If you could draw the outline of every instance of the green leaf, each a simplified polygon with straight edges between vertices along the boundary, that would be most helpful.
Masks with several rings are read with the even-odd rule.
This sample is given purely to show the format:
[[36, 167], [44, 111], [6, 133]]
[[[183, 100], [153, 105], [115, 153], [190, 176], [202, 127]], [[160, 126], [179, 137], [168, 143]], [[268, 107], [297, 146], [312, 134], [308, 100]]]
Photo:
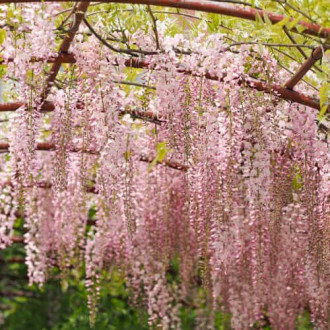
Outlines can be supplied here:
[[1, 45], [4, 41], [6, 37], [6, 33], [5, 30], [0, 29], [0, 43]]
[[272, 26], [273, 25], [267, 14], [268, 13], [264, 13], [264, 19], [265, 23], [269, 26]]
[[288, 23], [287, 22], [286, 27], [290, 30], [296, 27], [297, 24], [301, 21], [301, 17], [299, 15], [298, 17], [294, 19]]
[[62, 280], [61, 282], [61, 286], [62, 292], [66, 292], [69, 286], [68, 282], [66, 280]]
[[282, 28], [287, 24], [289, 23], [291, 18], [288, 16], [286, 17], [282, 20], [279, 22], [275, 24], [274, 23], [274, 27], [278, 27]]
[[166, 156], [168, 151], [167, 149], [166, 142], [161, 142], [157, 144], [156, 149], [157, 152], [156, 156], [150, 164], [148, 168], [149, 171], [151, 171], [154, 166], [159, 162], [162, 162]]
[[293, 179], [292, 186], [295, 191], [296, 191], [302, 188], [303, 184], [302, 177], [300, 173], [299, 172], [297, 173], [296, 174]]
[[124, 155], [125, 155], [125, 160], [128, 161], [132, 153], [130, 151], [126, 151]]
[[259, 23], [264, 24], [264, 22], [259, 13], [257, 11], [256, 18], [256, 22]]
[[208, 21], [207, 21], [209, 28], [211, 32], [215, 32], [218, 31], [220, 23], [220, 15], [213, 14], [209, 14], [208, 17]]
[[164, 161], [162, 160], [166, 157], [167, 151], [166, 142], [162, 142], [158, 144], [156, 148], [157, 152], [157, 158], [159, 162]]
[[306, 30], [306, 27], [300, 24], [297, 24], [296, 27], [295, 27], [298, 32], [301, 33], [305, 30]]
[[157, 163], [157, 157], [155, 158], [154, 159], [150, 164], [148, 168], [149, 173]]
[[320, 111], [318, 116], [320, 120], [321, 120], [327, 111], [329, 105], [330, 89], [330, 84], [326, 83], [319, 89], [320, 101]]

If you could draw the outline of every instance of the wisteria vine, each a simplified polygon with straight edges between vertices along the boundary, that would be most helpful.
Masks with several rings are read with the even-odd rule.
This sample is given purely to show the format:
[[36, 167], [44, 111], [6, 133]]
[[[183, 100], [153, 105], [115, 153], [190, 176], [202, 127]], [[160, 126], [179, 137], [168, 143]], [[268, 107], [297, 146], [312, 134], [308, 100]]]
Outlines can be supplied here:
[[[261, 55], [258, 46], [242, 46], [239, 52], [230, 51], [221, 34], [201, 33], [192, 40], [180, 34], [171, 37], [165, 34], [166, 25], [158, 25], [156, 44], [164, 50], [155, 52], [155, 21], [150, 20], [147, 32], [138, 31], [130, 35], [130, 40], [149, 62], [152, 69], [139, 70], [136, 80], [142, 87], [126, 88], [120, 83], [133, 73], [125, 64], [129, 55], [108, 48], [82, 26], [71, 47], [76, 63], [64, 65], [47, 100], [54, 104], [54, 111], [45, 114], [42, 110], [44, 85], [49, 69], [48, 59], [56, 56], [57, 33], [55, 13], [62, 8], [57, 4], [38, 5], [26, 4], [20, 7], [21, 22], [12, 21], [16, 29], [8, 29], [2, 56], [7, 66], [6, 77], [9, 97], [25, 104], [9, 117], [9, 154], [1, 158], [0, 232], [0, 248], [11, 244], [16, 216], [24, 217], [26, 258], [30, 283], [44, 284], [54, 266], [60, 268], [64, 279], [69, 269], [85, 267], [86, 282], [92, 323], [96, 315], [103, 270], [118, 269], [126, 278], [127, 289], [132, 292], [132, 303], [144, 305], [148, 312], [150, 325], [158, 325], [165, 329], [180, 328], [180, 307], [185, 304], [207, 304], [213, 312], [220, 309], [231, 314], [232, 328], [240, 329], [269, 324], [276, 329], [294, 329], [296, 317], [304, 310], [308, 310], [316, 327], [326, 329], [328, 317], [327, 271], [329, 252], [330, 187], [329, 182], [329, 146], [316, 126], [317, 110], [308, 107], [280, 100], [275, 93], [261, 93], [251, 88], [251, 81], [257, 76], [269, 84], [282, 82], [287, 75], [266, 50]], [[179, 261], [178, 282], [167, 280], [174, 260]], [[152, 114], [157, 123], [129, 116], [135, 112]], [[38, 151], [37, 144], [41, 142], [49, 142], [53, 147], [48, 151]], [[201, 317], [201, 328], [212, 327], [212, 312], [206, 321]], [[204, 300], [198, 299], [196, 289], [201, 286], [206, 290]], [[302, 86], [306, 95], [315, 96], [314, 91]], [[218, 77], [218, 81], [208, 79], [206, 75]], [[95, 212], [94, 219], [88, 218], [91, 210]], [[4, 13], [10, 7], [0, 6]], [[171, 162], [181, 166], [170, 166]]]

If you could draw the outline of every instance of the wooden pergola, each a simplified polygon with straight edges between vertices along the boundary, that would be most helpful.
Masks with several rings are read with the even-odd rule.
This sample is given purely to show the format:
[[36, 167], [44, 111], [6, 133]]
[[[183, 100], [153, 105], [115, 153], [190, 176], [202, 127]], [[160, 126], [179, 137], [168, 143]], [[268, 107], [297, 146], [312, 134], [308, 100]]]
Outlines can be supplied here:
[[[199, 1], [187, 0], [101, 0], [98, 3], [114, 3], [148, 5], [169, 7], [181, 9], [199, 11], [230, 16], [247, 20], [255, 21], [259, 18], [265, 19], [266, 16], [273, 24], [283, 21], [286, 17], [278, 14], [265, 12], [259, 9], [244, 7], [235, 1], [225, 1], [226, 3], [205, 0]], [[320, 110], [320, 101], [295, 90], [295, 86], [299, 83], [314, 64], [322, 58], [326, 51], [330, 48], [329, 44], [325, 43], [312, 50], [310, 55], [296, 72], [288, 81], [284, 81], [282, 85], [274, 84], [270, 85], [266, 82], [256, 79], [252, 79], [245, 81], [242, 76], [241, 83], [252, 89], [266, 93], [270, 93], [281, 99], [291, 102], [295, 102], [315, 109]], [[41, 111], [46, 112], [50, 112], [54, 111], [54, 105], [47, 100], [52, 87], [63, 63], [72, 64], [76, 62], [74, 54], [70, 52], [70, 46], [75, 37], [84, 18], [91, 1], [81, 1], [70, 1], [78, 3], [75, 13], [74, 23], [64, 38], [60, 46], [56, 57], [46, 59], [52, 65], [45, 84], [43, 92], [41, 96], [42, 100]], [[328, 40], [330, 36], [330, 29], [321, 27], [320, 25], [302, 21], [298, 23], [304, 27], [304, 34], [315, 36]], [[125, 67], [141, 69], [158, 70], [149, 60], [133, 57], [127, 57], [124, 63]], [[162, 118], [157, 118], [152, 112], [142, 111], [126, 112], [121, 113], [133, 116], [131, 117], [153, 122], [158, 125], [162, 125]], [[4, 112], [15, 111], [25, 104], [17, 102], [0, 104], [0, 112]], [[0, 0], [0, 4], [12, 3], [45, 2], [65, 2], [65, 0], [45, 0], [41, 1], [27, 0]], [[177, 170], [187, 171], [187, 166], [171, 161], [163, 161], [164, 165]], [[0, 263], [24, 263], [24, 258], [16, 257], [12, 257], [6, 260], [0, 258]], [[54, 150], [54, 146], [50, 143], [39, 143], [36, 150], [49, 151]], [[225, 77], [220, 78], [209, 73], [206, 73], [204, 78], [215, 81], [221, 81]], [[0, 144], [0, 152], [7, 152], [11, 145], [5, 141]], [[196, 75], [183, 67], [177, 66], [177, 72], [189, 75]], [[24, 238], [21, 236], [13, 236], [13, 243], [24, 243]], [[140, 160], [151, 163], [153, 159], [146, 155], [141, 155]], [[45, 59], [41, 58], [35, 58], [34, 61], [44, 61]], [[51, 188], [45, 182], [43, 188]], [[91, 187], [89, 193], [95, 193]], [[109, 65], [119, 65], [116, 63], [109, 63]], [[297, 32], [294, 27], [291, 32]], [[93, 220], [88, 223], [94, 225]], [[9, 59], [8, 62], [12, 61], [15, 59]], [[70, 150], [76, 152], [81, 150]]]
[[[254, 21], [259, 17], [264, 18], [266, 15], [274, 25], [287, 17], [271, 13], [265, 13], [264, 11], [252, 8], [243, 8], [239, 5], [223, 4], [213, 1], [170, 0], [163, 1], [151, 0], [103, 0], [99, 3], [123, 3], [162, 6], [206, 12], [241, 18], [244, 19]], [[285, 100], [308, 106], [316, 109], [320, 109], [320, 102], [308, 96], [293, 90], [297, 83], [301, 80], [317, 61], [321, 59], [330, 46], [329, 44], [325, 44], [312, 50], [311, 54], [292, 77], [281, 85], [270, 85], [258, 79], [246, 82], [250, 88], [267, 93], [276, 93], [277, 96]], [[44, 103], [42, 109], [45, 111], [53, 111], [53, 105], [46, 101], [47, 97], [60, 69], [62, 63], [75, 63], [74, 55], [69, 52], [70, 46], [78, 30], [90, 3], [89, 1], [80, 1], [76, 9], [74, 25], [70, 28], [70, 32], [65, 37], [59, 49], [57, 58], [46, 59], [53, 64], [47, 79], [43, 95]], [[330, 35], [330, 29], [322, 27], [318, 25], [302, 21], [298, 23], [305, 28], [304, 33], [327, 39]], [[125, 65], [129, 67], [143, 69], [154, 69], [148, 61], [132, 58], [125, 60]], [[5, 103], [0, 105], [0, 111], [14, 111], [19, 108], [22, 104], [18, 103]], [[31, 0], [18, 0], [12, 1], [0, 0], [0, 3], [18, 3], [39, 2]], [[219, 81], [219, 77], [206, 73], [205, 78], [212, 80]], [[192, 73], [178, 66], [177, 70], [188, 75]], [[61, 2], [63, 1], [46, 0], [42, 2]], [[116, 63], [109, 63], [115, 66]], [[35, 59], [36, 61], [45, 59]]]

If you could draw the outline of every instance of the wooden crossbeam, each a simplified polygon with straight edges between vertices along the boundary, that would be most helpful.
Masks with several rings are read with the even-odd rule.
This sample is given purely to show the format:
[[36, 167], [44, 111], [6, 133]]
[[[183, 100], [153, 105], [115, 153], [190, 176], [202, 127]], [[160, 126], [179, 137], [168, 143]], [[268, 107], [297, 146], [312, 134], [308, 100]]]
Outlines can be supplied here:
[[[130, 110], [120, 110], [119, 113], [120, 116], [128, 115], [132, 117], [134, 119], [139, 119], [150, 122], [159, 125], [167, 121], [157, 117], [154, 113], [150, 111]], [[9, 112], [18, 110], [20, 107], [24, 106], [24, 103], [18, 102], [13, 102], [11, 103], [0, 103], [0, 112]], [[51, 112], [55, 110], [55, 107], [53, 103], [46, 101], [42, 104], [41, 108], [41, 112]]]
[[[249, 88], [254, 89], [267, 93], [276, 95], [278, 97], [288, 101], [294, 102], [311, 107], [318, 110], [320, 109], [320, 102], [311, 97], [295, 91], [289, 89], [276, 84], [269, 84], [260, 80], [254, 79], [249, 79], [241, 82], [241, 83], [245, 83]], [[158, 64], [152, 64], [147, 60], [143, 60], [132, 58], [125, 61], [125, 65], [129, 67], [159, 70], [156, 66]], [[217, 76], [206, 72], [205, 78], [216, 81], [223, 81], [225, 77], [220, 78]], [[197, 75], [183, 67], [178, 67], [177, 72], [195, 76]]]
[[[213, 13], [255, 21], [260, 17], [264, 19], [266, 15], [271, 23], [275, 24], [284, 20], [286, 16], [275, 14], [277, 13], [266, 12], [262, 10], [231, 4], [226, 4], [213, 1], [177, 0], [100, 0], [101, 3], [112, 3], [135, 4], [150, 5], [192, 10]], [[317, 24], [304, 21], [300, 21], [299, 25], [305, 28], [304, 33], [317, 36], [324, 38], [328, 38], [330, 35], [330, 28], [325, 28]], [[65, 2], [68, 0], [0, 0], [0, 3], [10, 3], [49, 2]], [[295, 27], [292, 31], [296, 31]], [[75, 0], [71, 2], [78, 2]]]
[[[170, 168], [178, 170], [187, 171], [188, 167], [175, 161], [173, 161], [165, 160], [161, 162], [157, 162], [157, 164], [162, 164]], [[46, 142], [41, 142], [43, 143], [37, 143], [36, 150], [41, 151], [54, 151], [56, 150], [56, 146], [54, 144]], [[93, 155], [98, 155], [99, 153], [98, 151], [88, 150], [85, 151], [80, 148], [72, 148], [67, 151], [72, 152], [81, 152]], [[0, 144], [0, 152], [8, 152], [11, 145], [7, 142], [3, 142], [1, 143]], [[139, 159], [140, 161], [149, 163], [153, 162], [154, 158], [154, 157], [151, 156], [141, 155]]]
[[[271, 94], [274, 94], [278, 97], [288, 101], [294, 102], [311, 107], [315, 109], [320, 110], [320, 101], [311, 97], [285, 87], [275, 84], [269, 84], [260, 80], [254, 79], [249, 79], [244, 82], [249, 88]], [[151, 64], [151, 62], [145, 59], [127, 58], [124, 63], [125, 67], [129, 67], [143, 69], [160, 70], [156, 64]], [[8, 104], [0, 104], [0, 111], [12, 111], [16, 110], [20, 106], [22, 106], [22, 103], [16, 103]], [[185, 68], [178, 66], [177, 68], [177, 72], [182, 73], [189, 75], [196, 76], [193, 72]], [[220, 80], [217, 76], [206, 73], [205, 78], [216, 81], [223, 81], [224, 77], [223, 76]], [[67, 63], [67, 61], [73, 62], [72, 54], [68, 54], [67, 57], [64, 54], [61, 58], [63, 62], [61, 63]], [[48, 111], [53, 111], [52, 105], [46, 104]], [[117, 65], [117, 63], [112, 63], [112, 65]]]
[[[12, 111], [16, 111], [17, 110], [21, 107], [24, 106], [24, 103], [20, 102], [14, 102], [10, 103], [0, 103], [0, 112]], [[41, 109], [41, 111], [46, 112], [54, 111], [54, 104], [50, 102], [46, 101], [42, 104]]]
[[0, 258], [0, 263], [19, 263], [24, 264], [25, 262], [25, 258], [19, 257], [9, 257], [11, 258], [3, 259], [5, 258]]

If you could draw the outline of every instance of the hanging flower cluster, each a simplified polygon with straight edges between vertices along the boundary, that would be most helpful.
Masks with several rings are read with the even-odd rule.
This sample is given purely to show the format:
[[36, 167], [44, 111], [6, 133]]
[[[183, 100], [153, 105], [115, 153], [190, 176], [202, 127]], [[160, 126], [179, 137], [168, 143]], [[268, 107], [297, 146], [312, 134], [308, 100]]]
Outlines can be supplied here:
[[[76, 64], [63, 66], [47, 100], [54, 104], [54, 112], [43, 113], [43, 92], [49, 66], [46, 60], [55, 55], [56, 37], [54, 10], [58, 10], [58, 5], [28, 5], [22, 6], [17, 32], [8, 30], [3, 59], [8, 62], [6, 77], [12, 87], [11, 96], [24, 104], [10, 118], [9, 157], [2, 161], [0, 208], [0, 248], [10, 244], [15, 216], [20, 213], [25, 222], [26, 261], [30, 283], [44, 284], [53, 266], [59, 267], [64, 278], [69, 269], [84, 267], [92, 321], [95, 317], [103, 271], [117, 267], [126, 277], [127, 288], [132, 291], [132, 303], [142, 303], [148, 311], [150, 325], [156, 324], [165, 329], [180, 328], [180, 306], [196, 301], [196, 287], [202, 285], [207, 293], [204, 301], [214, 310], [219, 309], [232, 314], [232, 328], [239, 329], [270, 324], [277, 329], [293, 329], [297, 315], [308, 308], [317, 327], [325, 329], [328, 316], [327, 266], [330, 210], [329, 148], [317, 131], [317, 113], [314, 109], [280, 101], [275, 94], [262, 94], [248, 87], [249, 81], [257, 75], [269, 83], [276, 82], [278, 67], [270, 54], [264, 51], [262, 65], [251, 64], [251, 59], [259, 55], [257, 49], [245, 48], [235, 53], [228, 51], [220, 36], [203, 34], [188, 42], [184, 35], [166, 36], [165, 29], [159, 28], [164, 52], [144, 56], [150, 67], [138, 72], [138, 79], [152, 88], [127, 88], [118, 82], [127, 79], [133, 69], [126, 67], [129, 57], [106, 48], [93, 36], [78, 34], [70, 50], [76, 60]], [[141, 38], [140, 31], [131, 36], [138, 46], [150, 51], [155, 43], [152, 29]], [[174, 261], [178, 262], [178, 282], [169, 279]], [[189, 56], [176, 51], [179, 47], [189, 50]], [[39, 150], [42, 143], [50, 145], [49, 150]], [[96, 214], [89, 219], [91, 210]]]

